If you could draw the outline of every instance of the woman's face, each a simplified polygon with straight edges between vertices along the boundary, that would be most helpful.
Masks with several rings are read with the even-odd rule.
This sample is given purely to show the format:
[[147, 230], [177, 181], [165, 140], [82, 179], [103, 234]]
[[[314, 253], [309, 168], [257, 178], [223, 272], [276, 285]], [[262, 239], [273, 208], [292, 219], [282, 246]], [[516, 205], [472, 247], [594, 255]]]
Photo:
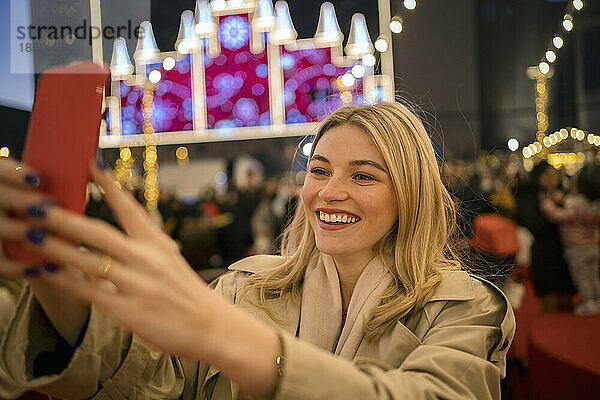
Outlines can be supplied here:
[[359, 257], [367, 262], [374, 254], [372, 248], [390, 229], [397, 219], [398, 211], [394, 189], [382, 155], [368, 135], [359, 128], [352, 125], [343, 125], [328, 130], [317, 143], [307, 169], [307, 173], [302, 192], [302, 198], [307, 216], [315, 235], [316, 244], [319, 250], [334, 257]]

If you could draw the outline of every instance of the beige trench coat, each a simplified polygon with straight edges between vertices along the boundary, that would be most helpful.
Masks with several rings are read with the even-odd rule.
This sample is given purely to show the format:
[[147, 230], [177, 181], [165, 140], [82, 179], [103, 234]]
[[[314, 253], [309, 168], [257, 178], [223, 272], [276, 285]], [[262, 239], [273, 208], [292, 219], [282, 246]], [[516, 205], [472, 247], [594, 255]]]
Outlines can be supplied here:
[[[416, 311], [374, 342], [362, 341], [354, 360], [343, 359], [294, 337], [299, 323], [300, 306], [287, 295], [268, 301], [271, 308], [281, 320], [276, 322], [240, 295], [240, 279], [261, 268], [271, 267], [282, 261], [278, 256], [255, 256], [243, 260], [229, 267], [233, 272], [222, 277], [213, 287], [217, 293], [261, 320], [281, 331], [286, 362], [284, 373], [273, 399], [311, 400], [322, 399], [500, 399], [500, 378], [505, 374], [505, 356], [514, 335], [515, 323], [511, 307], [503, 294], [491, 284], [460, 271], [447, 272], [433, 296], [422, 309]], [[220, 400], [245, 398], [231, 382], [213, 367], [164, 355], [123, 330], [96, 309], [92, 308], [88, 330], [66, 369], [61, 374], [32, 378], [32, 363], [36, 355], [43, 351], [54, 350], [56, 335], [32, 295], [27, 292], [21, 299], [18, 310], [0, 347], [0, 365], [17, 385], [47, 393], [58, 398], [73, 399], [209, 399]]]

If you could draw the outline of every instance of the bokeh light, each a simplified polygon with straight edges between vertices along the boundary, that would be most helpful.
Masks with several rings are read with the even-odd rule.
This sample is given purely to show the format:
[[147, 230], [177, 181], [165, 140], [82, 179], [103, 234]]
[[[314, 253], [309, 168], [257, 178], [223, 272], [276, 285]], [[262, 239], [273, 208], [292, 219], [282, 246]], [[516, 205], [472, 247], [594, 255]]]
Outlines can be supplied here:
[[372, 67], [375, 65], [376, 59], [374, 55], [372, 54], [366, 54], [362, 57], [362, 61], [364, 65], [368, 67]]
[[172, 57], [168, 57], [163, 60], [163, 68], [167, 71], [171, 70], [175, 67], [176, 63], [175, 59]]
[[375, 45], [376, 50], [382, 53], [388, 50], [388, 44], [384, 37], [380, 37], [376, 40]]
[[162, 77], [161, 72], [157, 70], [154, 70], [150, 72], [148, 78], [149, 79], [151, 83], [155, 84], [159, 82], [160, 81]]

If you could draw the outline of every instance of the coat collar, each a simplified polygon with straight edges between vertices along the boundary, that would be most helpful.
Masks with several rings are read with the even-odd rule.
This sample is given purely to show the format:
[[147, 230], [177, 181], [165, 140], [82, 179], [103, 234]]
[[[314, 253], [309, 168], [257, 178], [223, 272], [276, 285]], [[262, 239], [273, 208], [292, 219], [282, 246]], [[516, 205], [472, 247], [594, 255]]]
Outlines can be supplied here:
[[[255, 317], [275, 328], [292, 336], [296, 336], [300, 317], [300, 303], [295, 301], [289, 292], [276, 299], [267, 300], [267, 304], [277, 317], [276, 322], [262, 309], [245, 300], [238, 299], [235, 304]], [[428, 302], [451, 300], [470, 300], [475, 298], [475, 292], [472, 279], [465, 271], [456, 271], [448, 270], [442, 272], [442, 280]], [[266, 269], [273, 268], [282, 263], [282, 257], [274, 255], [258, 255], [245, 258], [231, 265], [228, 270], [255, 273]], [[204, 381], [204, 383], [221, 371], [217, 368], [211, 365]]]
[[[460, 270], [444, 270], [442, 273], [442, 278], [428, 302], [446, 300], [470, 300], [475, 298], [475, 292], [472, 279], [467, 272]], [[275, 255], [258, 255], [249, 257], [232, 264], [229, 268], [229, 270], [239, 271], [251, 273], [256, 273], [268, 269], [273, 268], [282, 263], [282, 257]]]
[[427, 302], [450, 300], [471, 300], [475, 298], [475, 291], [472, 280], [467, 272], [459, 270], [444, 270], [442, 273], [442, 279], [436, 288], [432, 296]]

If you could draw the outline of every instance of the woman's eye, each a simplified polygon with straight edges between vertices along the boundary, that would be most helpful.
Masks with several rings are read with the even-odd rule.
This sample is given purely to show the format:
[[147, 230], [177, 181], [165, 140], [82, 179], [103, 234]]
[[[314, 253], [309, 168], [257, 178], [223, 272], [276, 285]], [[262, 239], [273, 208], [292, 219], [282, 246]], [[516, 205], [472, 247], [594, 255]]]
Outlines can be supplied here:
[[358, 173], [354, 175], [354, 178], [360, 181], [370, 181], [375, 179], [365, 174], [362, 173]]
[[311, 174], [320, 175], [326, 175], [326, 171], [320, 168], [312, 168], [310, 171]]

